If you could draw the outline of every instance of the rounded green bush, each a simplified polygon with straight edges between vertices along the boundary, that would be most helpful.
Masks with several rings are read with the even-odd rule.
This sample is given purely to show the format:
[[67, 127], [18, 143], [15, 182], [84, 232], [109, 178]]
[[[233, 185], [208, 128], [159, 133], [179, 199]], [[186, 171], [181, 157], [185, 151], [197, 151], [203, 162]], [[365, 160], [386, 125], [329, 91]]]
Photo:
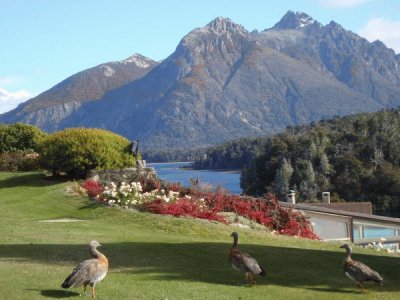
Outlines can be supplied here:
[[34, 126], [27, 124], [19, 123], [9, 124], [10, 125], [2, 124], [0, 126], [0, 153], [31, 150], [36, 150], [37, 146], [43, 138], [45, 138], [47, 134], [38, 128]]
[[51, 171], [54, 175], [64, 173], [76, 178], [80, 178], [84, 177], [87, 171], [93, 169], [113, 169], [131, 166], [135, 165], [135, 158], [130, 154], [129, 140], [121, 136], [106, 130], [83, 128], [68, 128], [50, 135], [41, 142], [39, 146], [40, 161], [43, 168]]

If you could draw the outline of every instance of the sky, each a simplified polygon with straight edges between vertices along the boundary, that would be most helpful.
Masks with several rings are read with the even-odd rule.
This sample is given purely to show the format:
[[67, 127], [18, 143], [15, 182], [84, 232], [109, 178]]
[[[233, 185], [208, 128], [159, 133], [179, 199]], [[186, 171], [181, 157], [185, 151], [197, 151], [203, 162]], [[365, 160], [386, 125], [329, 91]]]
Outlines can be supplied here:
[[154, 60], [161, 60], [173, 53], [180, 40], [193, 29], [204, 26], [219, 16], [226, 17], [243, 26], [249, 31], [270, 28], [289, 10], [305, 12], [324, 25], [333, 20], [345, 28], [354, 32], [371, 41], [379, 39], [400, 54], [400, 0], [213, 0], [32, 0], [0, 0], [0, 99], [0, 114], [13, 109], [20, 103], [45, 91], [73, 74], [106, 62], [123, 60], [135, 53], [141, 54]]

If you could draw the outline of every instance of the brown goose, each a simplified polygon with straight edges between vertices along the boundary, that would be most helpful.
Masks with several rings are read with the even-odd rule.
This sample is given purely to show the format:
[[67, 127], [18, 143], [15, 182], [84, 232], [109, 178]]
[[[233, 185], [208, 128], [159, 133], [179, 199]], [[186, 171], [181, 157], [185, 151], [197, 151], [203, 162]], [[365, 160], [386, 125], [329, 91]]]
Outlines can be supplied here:
[[231, 236], [233, 237], [234, 241], [229, 253], [229, 260], [233, 268], [238, 271], [245, 273], [245, 280], [250, 283], [250, 285], [256, 284], [256, 281], [254, 275], [259, 274], [257, 275], [265, 276], [266, 274], [265, 270], [261, 267], [255, 259], [247, 253], [239, 251], [237, 247], [238, 239], [238, 232], [232, 232]]
[[340, 247], [346, 249], [346, 256], [344, 260], [344, 271], [347, 277], [348, 277], [356, 282], [359, 288], [363, 291], [363, 282], [368, 281], [373, 281], [382, 285], [383, 283], [383, 279], [378, 272], [373, 270], [366, 265], [358, 261], [356, 261], [351, 258], [352, 250], [351, 246], [349, 244], [345, 244]]
[[92, 298], [95, 299], [95, 287], [96, 283], [104, 279], [107, 273], [108, 269], [108, 260], [105, 255], [104, 255], [97, 250], [97, 247], [101, 246], [100, 242], [94, 241], [89, 242], [89, 253], [95, 258], [86, 260], [80, 263], [65, 280], [62, 284], [62, 288], [77, 287], [84, 286], [84, 293], [86, 297], [86, 288], [89, 284], [92, 288]]

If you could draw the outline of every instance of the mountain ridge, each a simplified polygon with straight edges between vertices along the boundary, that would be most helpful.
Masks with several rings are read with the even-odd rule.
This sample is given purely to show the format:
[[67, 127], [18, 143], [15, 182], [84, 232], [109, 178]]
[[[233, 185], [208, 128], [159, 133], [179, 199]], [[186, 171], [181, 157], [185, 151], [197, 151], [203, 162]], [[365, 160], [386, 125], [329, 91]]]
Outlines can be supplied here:
[[[325, 26], [304, 13], [289, 11], [274, 27], [258, 32], [251, 32], [228, 18], [218, 17], [203, 27], [195, 28], [182, 38], [173, 53], [161, 62], [152, 64], [145, 73], [108, 90], [95, 101], [67, 102], [72, 108], [64, 108], [64, 115], [60, 118], [50, 111], [48, 115], [55, 116], [45, 129], [50, 131], [67, 127], [97, 127], [111, 130], [132, 139], [140, 138], [144, 148], [170, 148], [195, 147], [217, 144], [237, 138], [277, 132], [289, 125], [299, 125], [338, 115], [344, 115], [396, 107], [400, 104], [400, 56], [380, 42], [372, 43], [332, 21]], [[18, 118], [18, 113], [0, 114], [0, 123], [9, 120], [21, 120], [44, 128], [35, 116]], [[103, 72], [113, 73], [106, 66]]]
[[15, 109], [9, 112], [0, 115], [0, 122], [3, 118], [7, 122], [23, 121], [27, 123], [31, 123], [48, 131], [53, 131], [59, 129], [57, 125], [48, 124], [53, 120], [60, 121], [79, 108], [84, 102], [98, 100], [108, 91], [121, 86], [131, 81], [142, 77], [158, 63], [150, 59], [136, 53], [126, 59], [102, 64], [82, 71], [70, 76], [53, 87], [21, 104]]

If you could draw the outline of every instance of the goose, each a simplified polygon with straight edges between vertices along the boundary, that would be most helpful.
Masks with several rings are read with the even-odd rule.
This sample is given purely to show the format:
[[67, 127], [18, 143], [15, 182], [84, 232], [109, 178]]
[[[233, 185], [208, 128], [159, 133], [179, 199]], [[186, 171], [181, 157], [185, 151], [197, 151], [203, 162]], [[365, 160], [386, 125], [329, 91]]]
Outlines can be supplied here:
[[381, 285], [383, 284], [383, 279], [380, 274], [361, 262], [356, 261], [351, 258], [352, 250], [351, 246], [349, 244], [345, 244], [339, 247], [346, 249], [346, 256], [344, 260], [344, 272], [346, 276], [355, 281], [363, 293], [363, 282], [368, 281], [373, 281]]
[[84, 293], [86, 297], [86, 289], [87, 285], [90, 285], [92, 289], [92, 299], [96, 298], [95, 297], [95, 287], [96, 283], [104, 279], [107, 273], [108, 269], [108, 260], [106, 256], [96, 249], [102, 245], [96, 241], [91, 241], [89, 244], [89, 253], [95, 258], [91, 259], [85, 260], [75, 267], [71, 274], [66, 278], [62, 284], [62, 288], [77, 287], [84, 286]]
[[250, 283], [250, 285], [256, 284], [255, 275], [257, 274], [262, 276], [266, 276], [266, 272], [252, 256], [244, 252], [242, 252], [237, 248], [238, 240], [238, 233], [233, 231], [231, 235], [233, 238], [233, 244], [231, 247], [229, 254], [229, 261], [234, 269], [241, 272], [245, 272], [245, 280]]

